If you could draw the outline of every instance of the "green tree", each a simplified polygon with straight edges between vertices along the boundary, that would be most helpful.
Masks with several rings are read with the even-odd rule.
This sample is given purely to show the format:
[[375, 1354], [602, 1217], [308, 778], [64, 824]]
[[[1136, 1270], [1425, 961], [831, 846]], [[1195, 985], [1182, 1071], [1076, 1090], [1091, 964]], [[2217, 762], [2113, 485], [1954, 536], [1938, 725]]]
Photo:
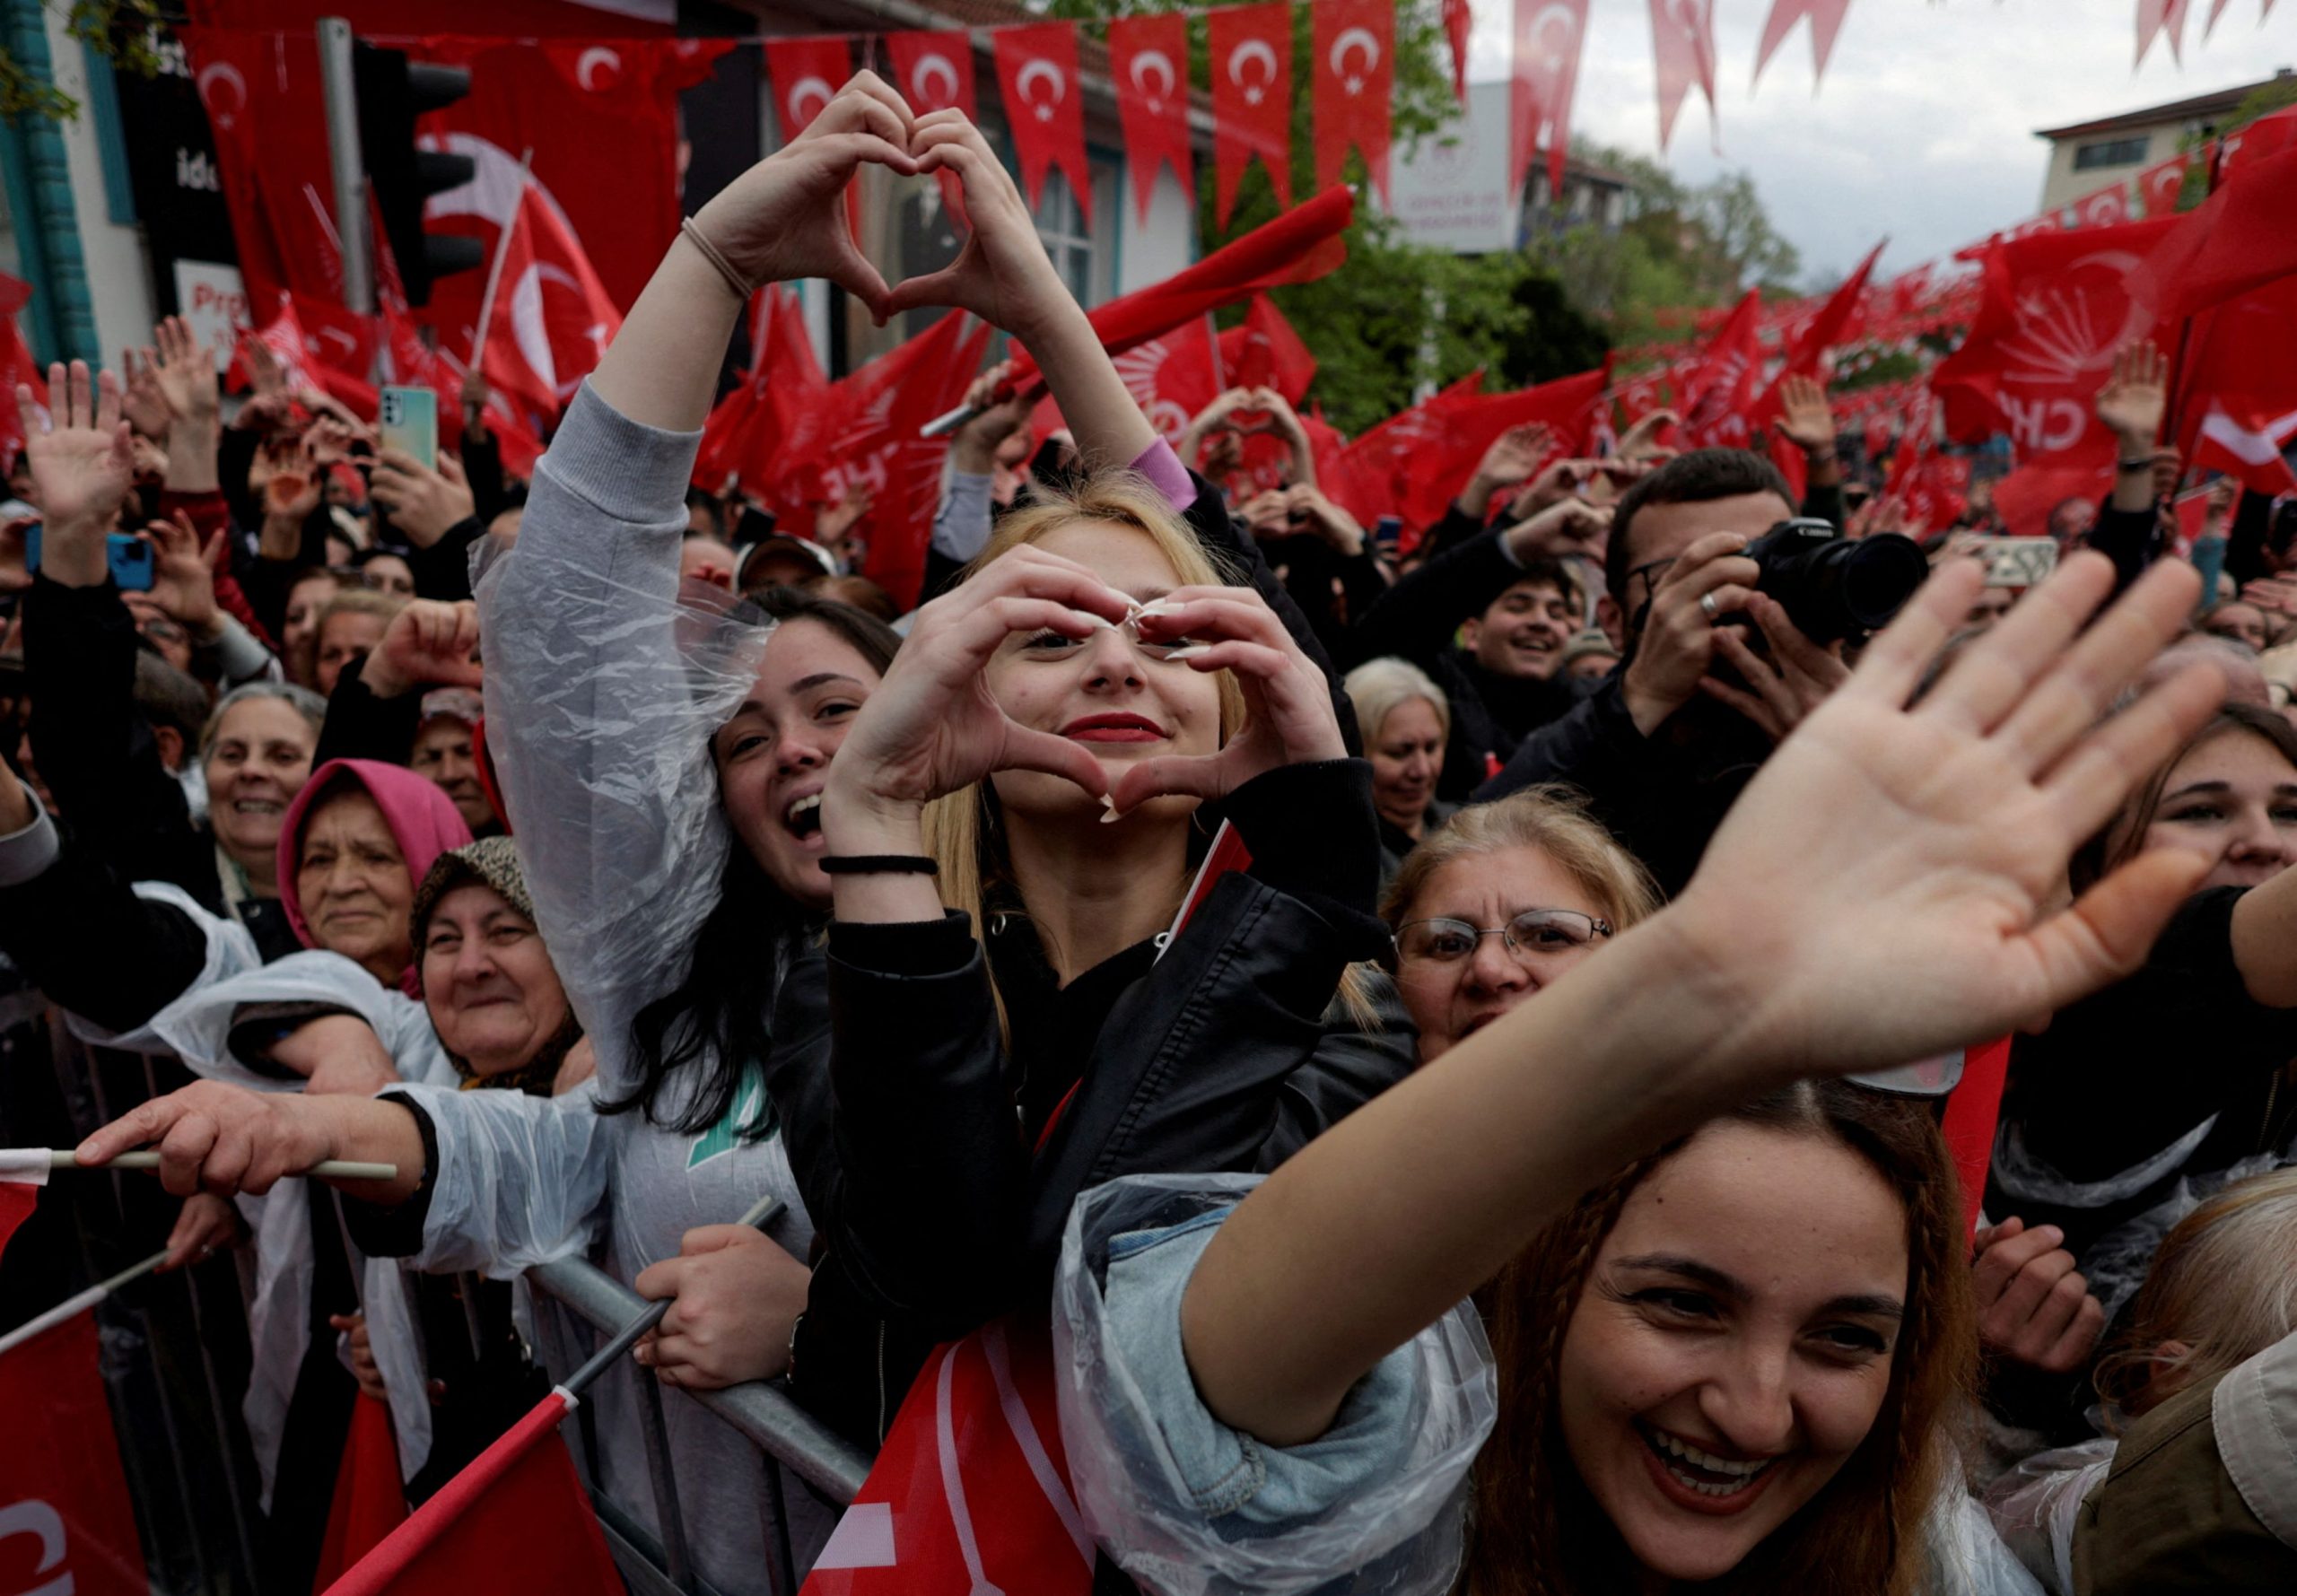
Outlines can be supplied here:
[[[157, 74], [159, 58], [151, 42], [153, 27], [162, 20], [157, 0], [69, 0], [65, 8], [66, 32], [107, 59], [147, 79]], [[48, 78], [28, 70], [10, 51], [0, 48], [0, 118], [12, 120], [30, 115], [62, 121], [76, 118], [80, 102], [58, 89]], [[43, 9], [55, 9], [57, 0], [42, 0]]]

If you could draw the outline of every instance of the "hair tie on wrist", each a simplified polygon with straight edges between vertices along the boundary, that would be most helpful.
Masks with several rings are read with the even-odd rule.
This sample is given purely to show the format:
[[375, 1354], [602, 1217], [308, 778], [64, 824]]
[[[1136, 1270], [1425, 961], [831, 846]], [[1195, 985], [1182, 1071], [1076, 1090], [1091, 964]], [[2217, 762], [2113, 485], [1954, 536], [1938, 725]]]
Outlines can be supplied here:
[[927, 855], [858, 855], [854, 856], [824, 856], [817, 862], [825, 874], [836, 875], [887, 873], [938, 876], [938, 860]]
[[758, 284], [747, 282], [721, 251], [703, 233], [691, 216], [681, 219], [680, 231], [719, 274], [739, 300], [747, 302], [755, 292]]

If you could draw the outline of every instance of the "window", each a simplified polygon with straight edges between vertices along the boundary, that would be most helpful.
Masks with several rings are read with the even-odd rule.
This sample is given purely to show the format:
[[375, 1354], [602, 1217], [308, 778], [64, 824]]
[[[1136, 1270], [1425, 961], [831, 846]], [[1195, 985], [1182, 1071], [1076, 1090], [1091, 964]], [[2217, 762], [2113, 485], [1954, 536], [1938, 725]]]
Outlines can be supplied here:
[[2145, 158], [2149, 139], [2142, 136], [2098, 143], [2079, 146], [2074, 153], [2074, 170], [2080, 170], [2142, 163]]
[[1087, 230], [1064, 172], [1056, 170], [1047, 175], [1035, 217], [1036, 230], [1056, 268], [1081, 304], [1091, 308], [1114, 295], [1116, 270], [1114, 240], [1122, 219], [1116, 167], [1093, 161], [1087, 164], [1092, 186], [1093, 225]]

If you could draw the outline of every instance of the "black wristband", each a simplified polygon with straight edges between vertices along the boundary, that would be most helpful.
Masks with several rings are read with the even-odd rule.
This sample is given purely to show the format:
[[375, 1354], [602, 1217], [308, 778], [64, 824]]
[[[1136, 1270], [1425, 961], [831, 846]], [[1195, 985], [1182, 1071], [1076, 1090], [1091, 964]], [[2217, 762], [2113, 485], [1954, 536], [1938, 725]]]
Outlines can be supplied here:
[[938, 861], [928, 855], [860, 855], [856, 856], [824, 856], [817, 862], [824, 873], [831, 875], [886, 873], [938, 876]]

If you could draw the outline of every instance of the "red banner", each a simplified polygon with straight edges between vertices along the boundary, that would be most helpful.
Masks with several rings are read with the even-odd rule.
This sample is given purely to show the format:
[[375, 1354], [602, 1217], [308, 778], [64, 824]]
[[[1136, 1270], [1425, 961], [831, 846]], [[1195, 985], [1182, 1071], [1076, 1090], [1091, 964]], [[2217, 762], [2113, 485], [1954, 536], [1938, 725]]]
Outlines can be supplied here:
[[98, 1364], [98, 1329], [92, 1312], [83, 1311], [0, 1356], [0, 1412], [7, 1415], [7, 1437], [0, 1451], [0, 1590], [30, 1593], [70, 1592], [74, 1596], [145, 1596], [150, 1588], [130, 1498], [118, 1457], [109, 1407]]
[[707, 492], [723, 492], [730, 480], [753, 496], [767, 500], [777, 451], [805, 452], [820, 423], [820, 398], [829, 387], [804, 325], [799, 293], [776, 282], [759, 290], [749, 308], [751, 346], [747, 377], [714, 407], [705, 423], [693, 481]]
[[1292, 22], [1288, 0], [1212, 10], [1207, 17], [1215, 117], [1216, 227], [1227, 230], [1243, 174], [1250, 160], [1257, 155], [1266, 170], [1280, 209], [1291, 206], [1290, 152]]
[[2219, 155], [2216, 166], [2217, 179], [2221, 185], [2260, 161], [2288, 148], [2297, 135], [2297, 106], [2258, 118], [2219, 140]]
[[1085, 148], [1075, 23], [1063, 22], [997, 29], [991, 34], [1000, 88], [1025, 188], [1034, 209], [1040, 205], [1046, 173], [1056, 169], [1063, 172], [1087, 225], [1091, 222], [1091, 188]]
[[852, 74], [851, 39], [842, 35], [766, 39], [764, 45], [766, 73], [770, 82], [782, 144], [799, 136]]
[[1219, 335], [1220, 361], [1227, 387], [1272, 387], [1295, 406], [1303, 402], [1318, 364], [1283, 314], [1263, 292], [1253, 296], [1244, 324]]
[[1948, 432], [1961, 441], [1978, 441], [1998, 430], [2009, 432], [2023, 463], [2083, 466], [2110, 458], [2114, 440], [2092, 414], [2094, 399], [2122, 348], [2155, 334], [2155, 317], [2135, 292], [2140, 268], [2168, 232], [2183, 222], [2162, 220], [2072, 231], [2055, 231], [1991, 243], [1982, 256], [1983, 298], [1961, 347], [1934, 371], [1931, 386], [1945, 404]]
[[1773, 0], [1760, 42], [1754, 76], [1757, 83], [1770, 58], [1796, 22], [1806, 17], [1810, 20], [1815, 83], [1822, 78], [1850, 0]]
[[1111, 70], [1136, 201], [1142, 222], [1146, 222], [1160, 164], [1169, 164], [1185, 196], [1194, 198], [1188, 112], [1188, 46], [1185, 17], [1177, 13], [1114, 19], [1107, 25]]
[[1224, 387], [1222, 368], [1207, 316], [1199, 316], [1115, 357], [1114, 364], [1129, 392], [1161, 436], [1176, 447], [1194, 417], [1210, 405]]
[[1569, 115], [1583, 48], [1589, 0], [1515, 0], [1510, 96], [1510, 171], [1512, 190], [1519, 192], [1538, 151], [1547, 152], [1550, 203], [1560, 196], [1568, 149]]
[[492, 1596], [623, 1596], [624, 1588], [588, 1498], [555, 1426], [570, 1409], [572, 1400], [555, 1390], [328, 1590], [327, 1596], [407, 1596], [447, 1591], [485, 1591]]
[[313, 1589], [324, 1590], [386, 1539], [408, 1515], [389, 1406], [385, 1401], [362, 1393], [354, 1399], [342, 1461], [337, 1470]]
[[1360, 152], [1384, 207], [1388, 205], [1394, 13], [1391, 0], [1322, 0], [1312, 10], [1314, 64], [1313, 80], [1316, 181], [1320, 190], [1341, 180], [1348, 148], [1352, 144]]
[[1713, 0], [1650, 0], [1657, 83], [1661, 149], [1666, 149], [1682, 102], [1693, 83], [1699, 84], [1709, 106], [1711, 134], [1716, 121]]

